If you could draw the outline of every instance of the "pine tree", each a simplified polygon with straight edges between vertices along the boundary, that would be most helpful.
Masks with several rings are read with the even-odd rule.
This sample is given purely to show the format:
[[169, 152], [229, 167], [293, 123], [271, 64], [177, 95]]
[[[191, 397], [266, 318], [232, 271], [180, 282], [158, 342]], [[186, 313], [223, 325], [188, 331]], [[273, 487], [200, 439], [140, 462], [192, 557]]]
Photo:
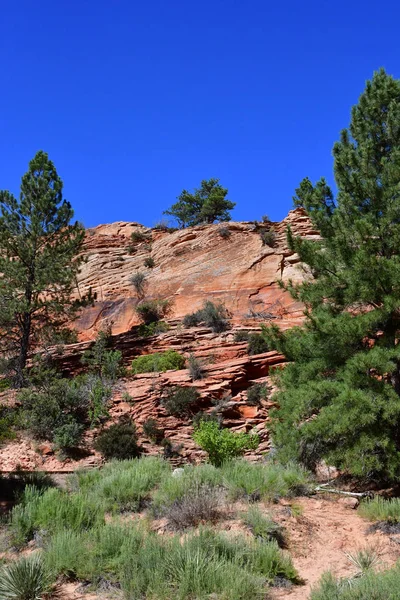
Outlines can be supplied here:
[[192, 226], [203, 223], [212, 223], [216, 221], [228, 221], [230, 217], [229, 211], [233, 209], [236, 204], [226, 199], [228, 191], [219, 184], [219, 179], [212, 178], [208, 180], [202, 180], [200, 188], [196, 189], [193, 194], [184, 189], [177, 199], [178, 201], [168, 210], [163, 213], [172, 216], [177, 220], [180, 227]]
[[288, 242], [306, 266], [306, 278], [303, 284], [286, 286], [294, 298], [305, 303], [305, 325], [286, 332], [280, 332], [276, 327], [266, 328], [264, 334], [270, 344], [284, 352], [290, 363], [277, 377], [279, 382], [278, 403], [273, 430], [274, 439], [282, 458], [299, 459], [312, 468], [321, 458], [358, 477], [400, 479], [400, 129], [400, 83], [380, 69], [368, 83], [357, 105], [353, 107], [350, 125], [333, 148], [335, 177], [338, 191], [336, 199], [323, 178], [314, 187], [308, 178], [303, 180], [296, 192], [294, 204], [305, 208], [321, 234], [321, 241], [301, 240], [288, 231]]
[[0, 191], [0, 301], [0, 351], [8, 366], [15, 374], [15, 385], [20, 388], [24, 383], [24, 372], [29, 352], [40, 345], [49, 335], [62, 332], [66, 321], [72, 318], [81, 303], [71, 299], [81, 261], [77, 256], [82, 246], [85, 231], [80, 223], [70, 224], [73, 214], [72, 206], [62, 198], [63, 183], [46, 153], [39, 151], [30, 163], [27, 173], [22, 177], [19, 200], [7, 191]]

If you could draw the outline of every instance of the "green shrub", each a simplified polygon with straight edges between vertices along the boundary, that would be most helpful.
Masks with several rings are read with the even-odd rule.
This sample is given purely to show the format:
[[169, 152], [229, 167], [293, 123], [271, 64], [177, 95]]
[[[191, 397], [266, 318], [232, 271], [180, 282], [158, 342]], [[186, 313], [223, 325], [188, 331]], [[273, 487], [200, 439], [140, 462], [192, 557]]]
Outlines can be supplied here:
[[216, 466], [220, 466], [226, 461], [234, 457], [242, 454], [247, 450], [257, 448], [259, 441], [258, 436], [241, 433], [235, 433], [228, 429], [221, 429], [217, 423], [210, 421], [201, 421], [193, 436], [194, 441], [207, 453], [211, 464]]
[[190, 490], [182, 497], [162, 507], [160, 511], [163, 517], [167, 518], [170, 526], [175, 530], [183, 530], [188, 528], [195, 527], [202, 523], [212, 522], [216, 522], [223, 516], [225, 504], [225, 495], [222, 488], [217, 488], [206, 484], [194, 488]]
[[144, 324], [149, 325], [157, 322], [168, 315], [171, 311], [171, 302], [168, 300], [155, 299], [151, 300], [143, 301], [137, 305], [135, 309], [139, 317], [143, 322]]
[[243, 522], [251, 531], [256, 538], [263, 540], [275, 540], [281, 548], [285, 548], [287, 545], [283, 528], [270, 517], [263, 515], [257, 506], [251, 506], [243, 516]]
[[0, 406], [0, 445], [10, 440], [15, 439], [16, 436], [15, 429], [19, 422], [18, 411], [15, 409], [5, 406]]
[[221, 417], [219, 416], [214, 412], [210, 412], [210, 413], [203, 411], [198, 411], [194, 416], [192, 422], [193, 427], [195, 428], [199, 427], [199, 426], [202, 421], [209, 422], [211, 421], [217, 423], [220, 427], [221, 421]]
[[145, 338], [154, 336], [167, 331], [171, 328], [165, 321], [155, 321], [148, 324], [141, 324], [137, 329], [137, 333], [138, 337], [143, 337]]
[[146, 257], [144, 261], [144, 266], [148, 268], [153, 268], [155, 266], [155, 262], [153, 258], [151, 257]]
[[236, 331], [234, 335], [234, 341], [238, 343], [243, 342], [248, 342], [250, 334], [249, 331], [245, 330], [238, 330], [240, 331]]
[[190, 376], [193, 381], [202, 379], [203, 378], [204, 370], [202, 363], [199, 359], [196, 358], [194, 354], [190, 354], [188, 360], [188, 367]]
[[142, 427], [144, 435], [154, 443], [160, 443], [164, 437], [163, 429], [159, 428], [157, 420], [153, 418], [148, 418], [143, 423]]
[[266, 399], [268, 394], [268, 390], [266, 384], [257, 383], [250, 387], [247, 391], [247, 404], [252, 406], [256, 406], [260, 404], [261, 400]]
[[261, 231], [260, 234], [261, 239], [263, 245], [266, 245], [272, 248], [276, 246], [276, 233], [271, 229], [267, 231]]
[[78, 446], [82, 438], [83, 426], [79, 424], [75, 421], [71, 421], [70, 423], [66, 423], [57, 428], [54, 432], [54, 441], [56, 449], [60, 450], [65, 453], [68, 453], [69, 450]]
[[269, 351], [270, 349], [268, 342], [264, 338], [261, 334], [253, 333], [249, 335], [248, 342], [248, 354], [251, 355], [261, 354]]
[[231, 232], [227, 226], [220, 226], [217, 231], [221, 238], [226, 239], [230, 237], [231, 233]]
[[48, 574], [43, 563], [42, 557], [37, 553], [27, 557], [22, 557], [17, 560], [11, 562], [7, 567], [3, 567], [0, 572], [0, 597], [4, 600], [39, 600], [51, 591], [52, 585]]
[[2, 392], [10, 388], [11, 387], [11, 383], [10, 379], [4, 377], [0, 379], [0, 392]]
[[141, 453], [138, 445], [136, 428], [134, 424], [124, 423], [118, 423], [112, 425], [101, 433], [96, 439], [94, 446], [107, 460], [115, 458], [121, 460], [133, 458], [137, 457]]
[[138, 357], [132, 361], [132, 372], [135, 374], [151, 372], [164, 372], [168, 370], [179, 370], [184, 368], [185, 364], [185, 358], [177, 352], [172, 350], [169, 350], [162, 353], [155, 353]]
[[384, 499], [378, 496], [371, 500], [364, 501], [359, 505], [358, 511], [361, 516], [372, 521], [386, 521], [390, 523], [400, 523], [400, 498]]
[[140, 299], [144, 297], [147, 277], [146, 273], [139, 271], [131, 275], [130, 282], [133, 286], [136, 292], [138, 298]]
[[162, 401], [168, 414], [178, 417], [184, 417], [191, 414], [193, 408], [199, 400], [200, 396], [199, 392], [195, 388], [191, 387], [176, 386], [168, 392], [166, 398]]
[[121, 352], [117, 350], [113, 351], [108, 349], [111, 339], [111, 333], [110, 328], [99, 332], [92, 348], [84, 352], [81, 360], [82, 364], [89, 366], [89, 371], [96, 374], [102, 379], [113, 382], [121, 376], [123, 371], [121, 366], [122, 356]]
[[151, 237], [149, 234], [144, 232], [140, 230], [136, 230], [131, 233], [131, 241], [134, 243], [138, 243], [146, 241], [148, 241]]
[[222, 303], [216, 304], [210, 301], [206, 301], [203, 306], [203, 308], [191, 314], [185, 316], [183, 320], [184, 327], [191, 327], [199, 325], [200, 323], [204, 323], [208, 327], [212, 329], [212, 331], [218, 333], [227, 330], [229, 327], [228, 315], [226, 309]]

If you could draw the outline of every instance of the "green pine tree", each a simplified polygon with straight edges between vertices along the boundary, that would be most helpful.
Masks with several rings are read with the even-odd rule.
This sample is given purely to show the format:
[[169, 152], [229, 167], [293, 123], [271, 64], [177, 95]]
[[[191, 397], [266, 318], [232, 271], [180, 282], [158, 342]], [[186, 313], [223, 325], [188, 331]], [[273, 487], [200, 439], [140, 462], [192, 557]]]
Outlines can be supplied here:
[[29, 352], [39, 346], [52, 333], [62, 332], [66, 321], [74, 316], [81, 303], [71, 300], [81, 260], [78, 256], [84, 237], [84, 227], [78, 223], [70, 224], [73, 214], [72, 206], [62, 198], [63, 183], [46, 153], [39, 151], [30, 163], [28, 171], [22, 178], [19, 200], [7, 191], [0, 191], [0, 296], [0, 352], [9, 369], [15, 373], [15, 385], [20, 388], [24, 383], [24, 372]]
[[336, 199], [323, 178], [314, 187], [308, 179], [303, 180], [296, 192], [295, 205], [304, 207], [323, 237], [320, 241], [303, 240], [288, 233], [289, 243], [306, 266], [306, 278], [303, 284], [286, 286], [294, 298], [305, 303], [305, 325], [283, 333], [275, 327], [265, 329], [264, 334], [268, 341], [285, 354], [290, 363], [277, 377], [279, 384], [277, 399], [280, 407], [274, 415], [273, 436], [279, 452], [286, 459], [299, 459], [311, 467], [322, 459], [358, 477], [400, 479], [400, 129], [400, 83], [380, 69], [368, 83], [357, 105], [353, 107], [350, 127], [343, 131], [333, 150], [335, 177], [338, 191]]
[[236, 204], [226, 199], [228, 191], [219, 184], [219, 179], [211, 178], [210, 180], [201, 180], [201, 186], [192, 193], [184, 189], [177, 199], [178, 201], [168, 210], [163, 213], [172, 216], [177, 220], [180, 227], [192, 226], [204, 223], [213, 223], [216, 221], [227, 221], [231, 218], [229, 211], [233, 209]]

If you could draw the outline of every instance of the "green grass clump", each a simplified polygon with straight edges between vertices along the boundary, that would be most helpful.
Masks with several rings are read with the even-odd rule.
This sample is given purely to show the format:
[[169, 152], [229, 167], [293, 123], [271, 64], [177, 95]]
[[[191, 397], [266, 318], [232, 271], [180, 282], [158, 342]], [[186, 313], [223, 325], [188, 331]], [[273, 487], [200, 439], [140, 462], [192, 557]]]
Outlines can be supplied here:
[[115, 461], [108, 463], [100, 470], [77, 473], [72, 480], [82, 494], [99, 501], [107, 511], [116, 511], [137, 510], [143, 501], [162, 479], [170, 474], [170, 464], [157, 457], [146, 457], [127, 461]]
[[283, 465], [273, 463], [259, 464], [261, 463], [250, 464], [244, 460], [235, 460], [224, 464], [221, 468], [223, 476], [233, 500], [243, 497], [248, 497], [254, 500], [261, 499], [272, 500], [279, 497], [302, 495], [308, 492], [310, 481], [309, 474], [301, 467], [295, 464]]
[[263, 540], [275, 540], [281, 548], [286, 546], [286, 542], [283, 528], [268, 515], [264, 515], [257, 506], [252, 505], [242, 517], [245, 524], [251, 531], [256, 538]]
[[19, 545], [30, 540], [36, 532], [44, 532], [48, 535], [67, 528], [72, 531], [79, 531], [87, 529], [104, 520], [104, 508], [98, 500], [81, 494], [69, 494], [56, 488], [48, 489], [43, 492], [32, 486], [27, 486], [22, 497], [22, 502], [12, 509], [10, 527], [15, 545]]
[[399, 596], [400, 582], [400, 563], [391, 569], [380, 573], [371, 572], [361, 577], [357, 578], [338, 580], [330, 573], [324, 575], [319, 585], [312, 592], [310, 596], [310, 600], [398, 600]]
[[400, 498], [387, 499], [387, 500], [377, 496], [374, 499], [362, 502], [358, 509], [360, 515], [372, 521], [386, 521], [392, 523], [396, 523], [400, 522]]
[[185, 358], [177, 352], [172, 350], [161, 353], [155, 353], [138, 357], [132, 361], [132, 372], [135, 374], [150, 372], [164, 372], [168, 370], [179, 370], [184, 368], [185, 364]]
[[0, 598], [3, 600], [41, 600], [51, 589], [51, 581], [43, 563], [41, 556], [36, 553], [28, 557], [23, 557], [11, 563], [0, 571]]

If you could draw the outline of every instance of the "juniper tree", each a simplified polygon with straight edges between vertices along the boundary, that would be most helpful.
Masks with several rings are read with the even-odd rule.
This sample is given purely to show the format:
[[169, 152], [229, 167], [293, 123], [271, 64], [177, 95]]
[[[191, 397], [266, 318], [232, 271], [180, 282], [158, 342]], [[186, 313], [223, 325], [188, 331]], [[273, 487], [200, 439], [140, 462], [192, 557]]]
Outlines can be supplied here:
[[280, 390], [277, 396], [280, 408], [276, 411], [273, 432], [275, 442], [282, 457], [299, 459], [311, 466], [321, 459], [360, 477], [400, 479], [400, 137], [400, 83], [380, 69], [368, 83], [357, 105], [353, 107], [350, 126], [342, 131], [340, 139], [334, 146], [334, 171], [338, 191], [336, 198], [323, 178], [314, 186], [308, 178], [302, 181], [294, 199], [295, 206], [304, 206], [322, 237], [320, 241], [300, 239], [288, 231], [289, 244], [307, 268], [305, 281], [298, 285], [290, 283], [286, 286], [294, 298], [303, 302], [306, 308], [304, 326], [282, 333], [275, 327], [266, 328], [264, 334], [270, 344], [284, 352], [290, 363], [278, 377]]
[[67, 320], [73, 317], [81, 303], [71, 299], [81, 261], [78, 256], [84, 237], [84, 227], [78, 223], [70, 224], [73, 214], [71, 206], [62, 196], [63, 184], [47, 154], [40, 150], [30, 163], [27, 173], [22, 177], [19, 200], [8, 191], [0, 191], [0, 301], [0, 349], [2, 356], [15, 373], [15, 385], [20, 388], [24, 383], [24, 373], [29, 351], [41, 344], [52, 333], [61, 332]]
[[210, 180], [201, 180], [201, 186], [192, 193], [184, 189], [177, 199], [178, 201], [168, 210], [163, 213], [172, 216], [178, 221], [180, 227], [192, 226], [203, 223], [212, 223], [216, 221], [227, 221], [231, 218], [229, 211], [233, 209], [236, 204], [226, 199], [228, 191], [219, 184], [219, 179], [211, 178]]

